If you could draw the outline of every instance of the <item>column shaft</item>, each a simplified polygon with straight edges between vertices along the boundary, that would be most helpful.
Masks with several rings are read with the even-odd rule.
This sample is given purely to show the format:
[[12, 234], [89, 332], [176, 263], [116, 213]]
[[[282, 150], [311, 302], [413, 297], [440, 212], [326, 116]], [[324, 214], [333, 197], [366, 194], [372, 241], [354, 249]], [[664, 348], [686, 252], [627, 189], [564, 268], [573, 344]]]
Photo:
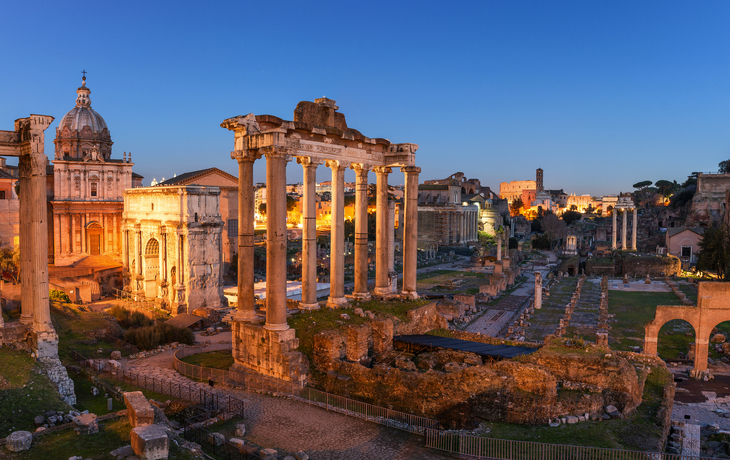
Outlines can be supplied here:
[[612, 248], [613, 250], [617, 249], [617, 218], [618, 208], [617, 210], [615, 206], [612, 211], [613, 222], [612, 229]]
[[345, 167], [340, 161], [329, 161], [325, 164], [332, 169], [331, 233], [330, 248], [330, 295], [327, 302], [327, 306], [331, 308], [336, 308], [348, 303], [344, 295], [344, 175]]
[[239, 321], [253, 321], [258, 319], [255, 310], [254, 285], [255, 278], [254, 273], [254, 211], [255, 203], [253, 177], [253, 167], [254, 159], [242, 158], [238, 158], [239, 172], [238, 197], [238, 231], [237, 304], [235, 319]]
[[317, 296], [317, 262], [316, 207], [316, 171], [318, 163], [309, 158], [299, 158], [298, 160], [303, 166], [303, 193], [302, 204], [303, 224], [302, 247], [302, 297], [299, 308], [308, 309], [318, 309]]
[[395, 200], [390, 200], [389, 205], [387, 234], [388, 238], [388, 268], [390, 287], [392, 293], [397, 292], [397, 275], [395, 269], [394, 259], [395, 253]]
[[627, 241], [627, 222], [628, 214], [627, 209], [623, 209], [622, 230], [622, 250], [626, 250], [628, 246]]
[[267, 305], [265, 328], [269, 330], [289, 330], [286, 320], [287, 256], [286, 201], [286, 154], [272, 147], [266, 155], [267, 213], [267, 245], [266, 249], [267, 261], [266, 299]]
[[48, 161], [44, 153], [30, 154], [31, 166], [30, 191], [31, 207], [30, 211], [31, 219], [30, 223], [31, 245], [31, 284], [33, 291], [32, 299], [34, 320], [34, 332], [48, 332], [53, 331], [50, 315], [49, 300], [48, 267], [48, 246], [47, 241], [48, 237], [46, 183], [46, 169]]
[[418, 184], [420, 168], [413, 166], [400, 168], [405, 174], [405, 219], [403, 237], [403, 282], [402, 295], [406, 297], [414, 299], [418, 298], [417, 289], [417, 255], [418, 233]]
[[21, 312], [20, 323], [30, 326], [33, 322], [33, 309], [32, 292], [33, 288], [31, 278], [31, 234], [30, 229], [32, 198], [31, 200], [30, 181], [31, 170], [30, 161], [30, 155], [21, 155], [19, 158], [19, 177], [18, 181], [19, 187], [19, 232], [20, 272], [21, 294]]
[[355, 245], [354, 286], [353, 297], [365, 300], [370, 299], [370, 295], [368, 291], [368, 200], [367, 192], [368, 188], [368, 177], [369, 165], [353, 165], [352, 167], [356, 172], [355, 222]]
[[637, 210], [634, 206], [633, 211], [632, 233], [632, 250], [636, 251], [637, 249]]
[[376, 273], [375, 294], [380, 295], [386, 295], [390, 293], [388, 278], [388, 222], [389, 218], [388, 205], [388, 174], [392, 171], [391, 168], [383, 167], [378, 167], [374, 168], [377, 177], [376, 200]]

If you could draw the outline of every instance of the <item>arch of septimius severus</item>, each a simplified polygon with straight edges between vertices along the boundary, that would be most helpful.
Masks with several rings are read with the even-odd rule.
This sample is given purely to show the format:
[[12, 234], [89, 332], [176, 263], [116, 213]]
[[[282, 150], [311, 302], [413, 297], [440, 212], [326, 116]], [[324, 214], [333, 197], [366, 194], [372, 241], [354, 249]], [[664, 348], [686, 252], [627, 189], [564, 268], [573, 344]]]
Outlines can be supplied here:
[[[415, 164], [416, 144], [406, 143], [394, 144], [386, 139], [366, 137], [356, 130], [347, 127], [344, 115], [336, 111], [335, 101], [323, 97], [312, 102], [301, 101], [294, 110], [294, 121], [286, 121], [274, 116], [250, 114], [226, 119], [221, 126], [235, 132], [235, 149], [230, 156], [239, 163], [239, 230], [238, 309], [234, 318], [234, 351], [235, 365], [289, 380], [302, 381], [306, 374], [299, 353], [292, 352], [299, 343], [286, 321], [286, 261], [287, 239], [286, 216], [286, 163], [294, 159], [303, 167], [304, 179], [303, 201], [302, 298], [300, 308], [307, 309], [319, 308], [316, 297], [316, 239], [315, 176], [317, 167], [321, 165], [330, 169], [332, 176], [332, 215], [330, 255], [330, 293], [326, 306], [333, 308], [347, 304], [344, 289], [344, 172], [348, 167], [356, 171], [355, 226], [355, 283], [352, 298], [369, 299], [367, 279], [367, 196], [368, 172], [374, 172], [377, 180], [376, 205], [376, 269], [374, 295], [379, 296], [393, 295], [389, 274], [389, 243], [393, 232], [389, 230], [388, 177], [396, 167], [405, 174], [405, 198], [403, 244], [403, 283], [400, 297], [418, 299], [416, 288], [418, 168]], [[266, 321], [263, 327], [253, 324], [258, 318], [255, 312], [253, 260], [254, 256], [254, 200], [253, 163], [262, 157], [266, 157], [267, 211], [266, 270]]]

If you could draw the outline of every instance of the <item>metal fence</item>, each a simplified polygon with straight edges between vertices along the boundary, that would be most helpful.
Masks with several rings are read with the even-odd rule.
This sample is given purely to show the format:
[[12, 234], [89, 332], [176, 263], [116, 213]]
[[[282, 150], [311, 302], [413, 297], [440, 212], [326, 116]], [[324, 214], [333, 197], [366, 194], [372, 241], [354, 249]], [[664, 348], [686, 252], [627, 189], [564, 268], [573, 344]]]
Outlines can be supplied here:
[[424, 446], [430, 448], [475, 457], [502, 460], [531, 460], [535, 459], [548, 460], [699, 460], [707, 458], [698, 456], [657, 453], [565, 445], [497, 439], [446, 432], [436, 429], [426, 429], [424, 435]]
[[423, 434], [426, 428], [433, 428], [439, 424], [436, 420], [392, 410], [367, 403], [336, 395], [300, 385], [294, 382], [289, 382], [243, 371], [216, 369], [184, 363], [180, 359], [197, 353], [229, 349], [230, 344], [220, 344], [203, 350], [192, 348], [183, 348], [175, 352], [174, 367], [181, 374], [194, 379], [222, 383], [252, 391], [287, 394], [300, 401], [329, 410], [412, 433]]
[[167, 395], [171, 397], [198, 404], [212, 410], [222, 410], [230, 414], [243, 418], [245, 411], [245, 404], [243, 400], [229, 395], [221, 394], [213, 390], [201, 388], [197, 385], [186, 384], [159, 377], [153, 377], [144, 373], [111, 365], [103, 360], [88, 359], [76, 352], [71, 351], [71, 356], [78, 365], [92, 369], [99, 373], [105, 374], [119, 381], [126, 382], [144, 389]]

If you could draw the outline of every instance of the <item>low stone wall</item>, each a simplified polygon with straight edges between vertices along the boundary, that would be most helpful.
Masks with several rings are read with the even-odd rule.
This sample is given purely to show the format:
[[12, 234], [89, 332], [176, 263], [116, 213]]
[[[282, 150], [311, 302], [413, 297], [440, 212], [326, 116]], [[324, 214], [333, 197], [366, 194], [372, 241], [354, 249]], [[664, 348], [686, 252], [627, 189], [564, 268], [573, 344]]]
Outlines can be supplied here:
[[673, 256], [655, 257], [639, 257], [628, 255], [621, 260], [621, 275], [628, 274], [626, 275], [644, 278], [648, 275], [652, 277], [660, 277], [676, 275], [680, 275], [681, 265], [681, 261], [677, 258]]

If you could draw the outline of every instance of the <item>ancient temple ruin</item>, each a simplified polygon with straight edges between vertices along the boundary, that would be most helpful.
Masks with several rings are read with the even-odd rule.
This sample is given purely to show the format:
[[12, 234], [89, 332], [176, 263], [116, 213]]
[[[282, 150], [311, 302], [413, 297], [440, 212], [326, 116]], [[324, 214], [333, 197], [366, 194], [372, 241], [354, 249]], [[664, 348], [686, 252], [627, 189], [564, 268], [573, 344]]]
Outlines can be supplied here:
[[[395, 144], [383, 138], [369, 138], [347, 126], [344, 114], [337, 112], [338, 108], [333, 100], [322, 98], [314, 102], [302, 101], [295, 108], [293, 121], [287, 121], [274, 116], [249, 114], [224, 120], [221, 126], [235, 132], [235, 149], [230, 156], [239, 163], [238, 310], [234, 319], [234, 354], [236, 365], [287, 380], [303, 381], [306, 371], [302, 367], [301, 354], [292, 352], [299, 343], [286, 321], [286, 162], [295, 159], [304, 168], [302, 278], [302, 309], [320, 308], [316, 298], [316, 242], [315, 175], [317, 166], [324, 165], [332, 170], [332, 215], [329, 308], [336, 308], [348, 304], [344, 291], [344, 174], [347, 167], [356, 171], [355, 230], [355, 284], [352, 298], [371, 299], [367, 283], [367, 194], [368, 172], [373, 171], [377, 178], [376, 270], [374, 296], [399, 296], [411, 299], [418, 298], [416, 287], [417, 241], [417, 204], [419, 168], [415, 166], [416, 143]], [[263, 327], [253, 324], [258, 320], [254, 303], [253, 243], [254, 223], [253, 163], [264, 155], [266, 159], [267, 205], [266, 286], [266, 321]], [[394, 293], [389, 272], [389, 247], [393, 232], [388, 232], [388, 177], [395, 167], [405, 173], [405, 199], [403, 243], [403, 286], [400, 293]]]

